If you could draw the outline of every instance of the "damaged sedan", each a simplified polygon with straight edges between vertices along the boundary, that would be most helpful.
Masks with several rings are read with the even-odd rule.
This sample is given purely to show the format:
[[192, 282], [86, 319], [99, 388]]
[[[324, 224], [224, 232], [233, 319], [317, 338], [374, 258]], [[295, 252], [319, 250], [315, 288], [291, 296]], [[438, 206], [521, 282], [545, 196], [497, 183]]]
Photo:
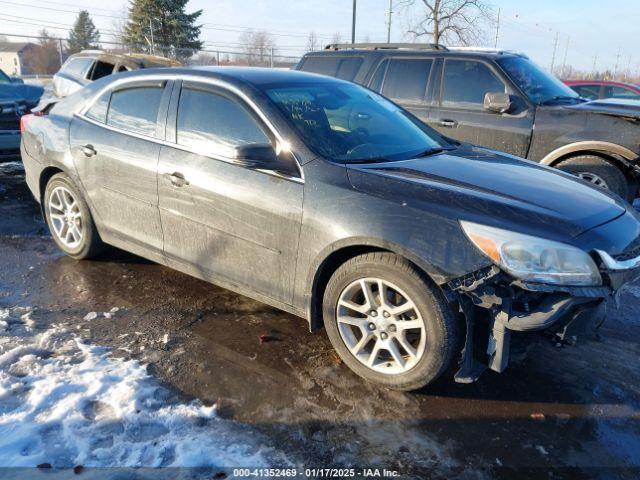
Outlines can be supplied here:
[[500, 372], [506, 368], [511, 354], [519, 356], [535, 333], [563, 343], [600, 325], [621, 287], [640, 274], [640, 217], [627, 202], [572, 175], [511, 156], [447, 139], [380, 95], [352, 83], [303, 72], [245, 68], [183, 68], [133, 72], [97, 81], [60, 102], [44, 115], [23, 118], [22, 155], [29, 187], [40, 204], [54, 240], [61, 250], [75, 259], [91, 258], [109, 244], [254, 298], [307, 319], [313, 331], [323, 326], [343, 362], [364, 379], [398, 390], [417, 389], [437, 379], [454, 363], [458, 382], [474, 382], [485, 368]]

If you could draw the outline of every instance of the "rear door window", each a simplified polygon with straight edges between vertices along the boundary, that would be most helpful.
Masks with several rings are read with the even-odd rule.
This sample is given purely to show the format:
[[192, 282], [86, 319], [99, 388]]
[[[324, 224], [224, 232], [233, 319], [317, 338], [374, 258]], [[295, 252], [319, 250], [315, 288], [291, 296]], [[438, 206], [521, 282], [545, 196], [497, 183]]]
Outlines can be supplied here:
[[420, 102], [424, 101], [429, 75], [433, 61], [432, 59], [395, 59], [391, 59], [385, 75], [381, 93], [392, 100], [408, 102]]
[[363, 61], [361, 57], [318, 56], [317, 56], [311, 56], [306, 58], [301, 67], [301, 70], [314, 73], [331, 76], [350, 81], [354, 79]]
[[446, 60], [444, 70], [441, 105], [447, 107], [481, 110], [484, 108], [484, 98], [486, 93], [505, 92], [505, 85], [491, 70], [488, 66], [481, 62], [470, 60]]
[[621, 87], [615, 86], [605, 86], [604, 91], [604, 98], [629, 99], [636, 100], [640, 99], [640, 95], [632, 90]]
[[114, 127], [130, 132], [148, 136], [155, 136], [159, 109], [164, 89], [164, 86], [142, 86], [123, 89], [112, 92], [107, 117], [107, 124]]
[[253, 114], [237, 101], [224, 95], [196, 87], [183, 87], [180, 97], [177, 119], [177, 144], [192, 148], [205, 155], [218, 155], [229, 156], [230, 148], [250, 144], [271, 144], [270, 140]]
[[61, 71], [71, 76], [76, 77], [80, 77], [84, 78], [87, 72], [95, 60], [91, 58], [73, 58], [63, 65]]

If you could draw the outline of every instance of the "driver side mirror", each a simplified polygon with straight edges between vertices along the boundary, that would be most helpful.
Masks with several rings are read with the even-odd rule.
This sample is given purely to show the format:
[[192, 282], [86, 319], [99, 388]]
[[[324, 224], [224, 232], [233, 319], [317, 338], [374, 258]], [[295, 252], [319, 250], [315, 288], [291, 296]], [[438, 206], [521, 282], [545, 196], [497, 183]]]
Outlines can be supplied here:
[[24, 80], [22, 78], [15, 76], [11, 76], [10, 79], [11, 83], [18, 84], [24, 84]]
[[234, 163], [248, 168], [269, 170], [288, 173], [291, 169], [291, 164], [287, 159], [287, 155], [278, 155], [272, 145], [268, 144], [248, 144], [239, 146], [233, 148], [232, 157]]
[[507, 113], [512, 108], [513, 104], [512, 100], [510, 95], [502, 92], [486, 92], [484, 99], [484, 109], [491, 112], [498, 113]]

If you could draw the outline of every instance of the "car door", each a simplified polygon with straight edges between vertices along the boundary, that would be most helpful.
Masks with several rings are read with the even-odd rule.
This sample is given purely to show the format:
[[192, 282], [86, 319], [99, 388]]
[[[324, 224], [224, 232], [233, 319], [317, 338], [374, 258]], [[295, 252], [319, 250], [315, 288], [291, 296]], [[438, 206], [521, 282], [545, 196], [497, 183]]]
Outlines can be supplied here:
[[514, 104], [510, 112], [496, 113], [484, 109], [485, 94], [490, 93], [513, 93], [501, 76], [488, 62], [472, 59], [448, 58], [444, 60], [440, 81], [439, 98], [435, 102], [435, 107], [431, 109], [427, 123], [444, 135], [458, 140], [494, 149], [523, 157], [527, 154], [533, 127], [534, 109], [529, 107], [524, 100], [513, 94]]
[[244, 100], [225, 89], [200, 82], [185, 82], [174, 90], [167, 130], [167, 142], [161, 150], [159, 168], [159, 205], [164, 237], [164, 250], [168, 264], [218, 283], [238, 286], [288, 304], [291, 300], [302, 212], [303, 184], [299, 168], [292, 156], [289, 171], [277, 173], [266, 168], [255, 169], [247, 162], [233, 161], [231, 152], [234, 148], [249, 145], [277, 144], [276, 135]]
[[169, 100], [171, 81], [148, 81], [128, 82], [105, 92], [87, 109], [73, 120], [70, 137], [71, 150], [85, 187], [99, 219], [101, 231], [106, 237], [136, 245], [162, 257], [162, 235], [158, 205], [157, 169], [161, 143], [164, 133], [164, 121]]
[[427, 57], [393, 57], [381, 61], [372, 77], [368, 87], [380, 93], [412, 113], [425, 122], [428, 118], [428, 109], [425, 98], [434, 60]]

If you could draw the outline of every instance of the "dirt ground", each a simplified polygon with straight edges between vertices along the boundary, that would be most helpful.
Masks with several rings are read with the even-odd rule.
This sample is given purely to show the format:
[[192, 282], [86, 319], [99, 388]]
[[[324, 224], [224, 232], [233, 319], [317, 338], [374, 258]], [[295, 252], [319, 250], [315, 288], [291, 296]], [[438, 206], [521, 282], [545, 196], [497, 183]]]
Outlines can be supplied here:
[[[622, 295], [620, 309], [610, 313], [597, 340], [584, 340], [574, 347], [558, 347], [547, 342], [536, 344], [525, 361], [511, 366], [501, 375], [487, 371], [475, 385], [454, 384], [451, 374], [419, 392], [396, 393], [366, 383], [340, 363], [323, 331], [311, 335], [305, 320], [115, 249], [96, 260], [77, 262], [58, 253], [28, 191], [19, 164], [0, 164], [0, 306], [34, 306], [33, 320], [43, 323], [75, 321], [78, 333], [94, 343], [112, 348], [113, 356], [140, 359], [156, 377], [185, 397], [218, 404], [218, 415], [259, 428], [293, 461], [310, 468], [348, 465], [387, 467], [416, 478], [511, 478], [516, 472], [518, 478], [637, 478], [640, 473], [640, 286], [632, 286]], [[101, 314], [93, 320], [83, 320], [89, 311]], [[109, 318], [101, 315], [115, 307], [120, 309]]]

